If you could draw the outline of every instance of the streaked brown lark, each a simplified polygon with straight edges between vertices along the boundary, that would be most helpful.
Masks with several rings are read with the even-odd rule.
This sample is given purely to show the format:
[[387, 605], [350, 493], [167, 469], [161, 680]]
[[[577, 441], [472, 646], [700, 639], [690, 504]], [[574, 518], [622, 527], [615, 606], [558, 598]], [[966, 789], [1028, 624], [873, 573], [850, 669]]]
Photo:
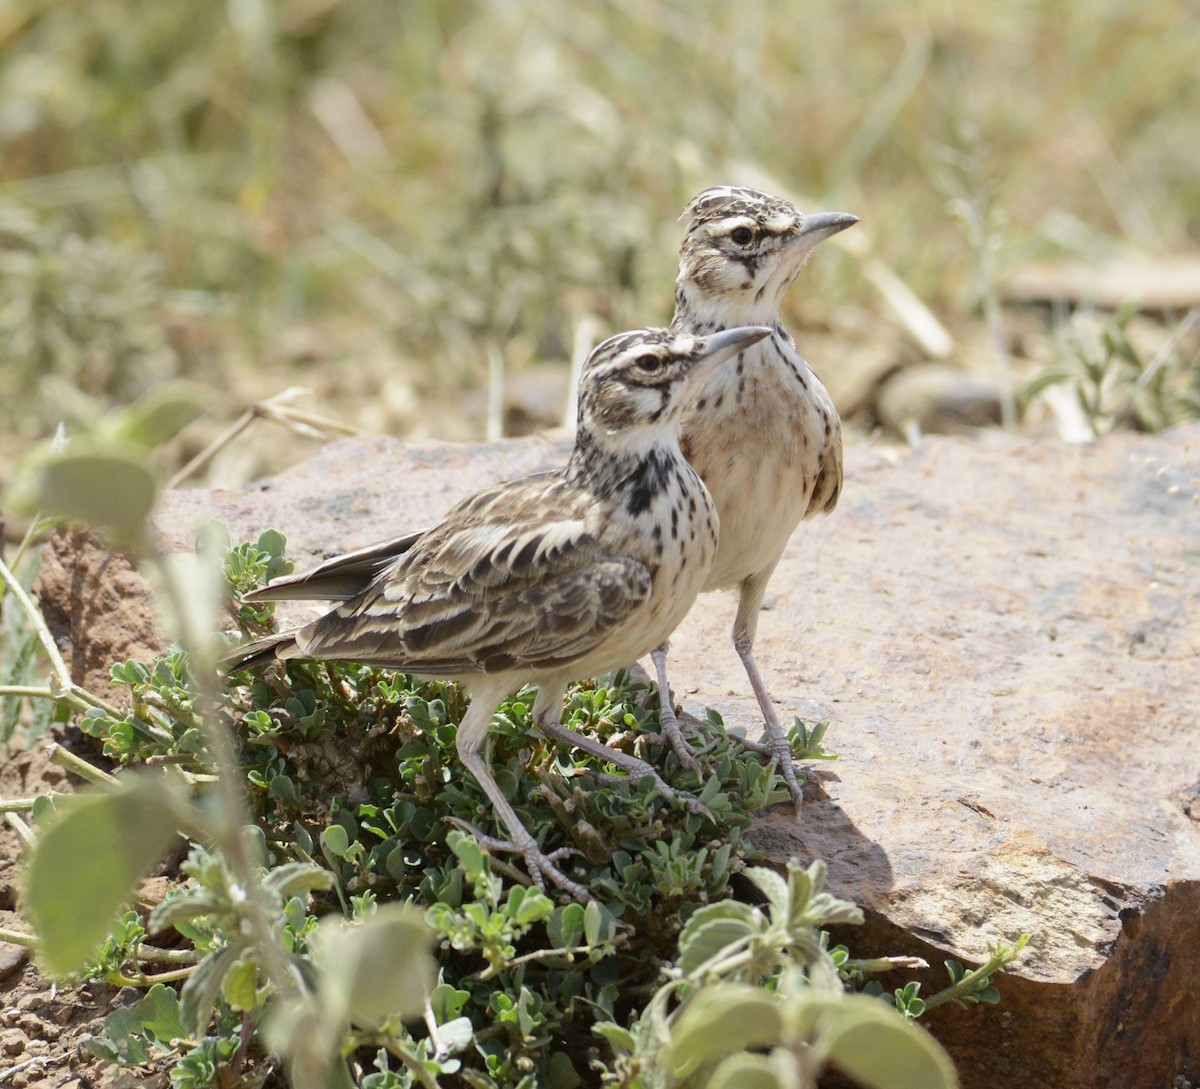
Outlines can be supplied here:
[[[802, 799], [785, 732], [752, 653], [758, 618], [767, 584], [795, 527], [803, 520], [835, 509], [842, 486], [841, 422], [830, 396], [779, 320], [781, 300], [816, 245], [859, 221], [854, 215], [837, 212], [804, 215], [787, 201], [747, 188], [721, 187], [704, 190], [690, 202], [681, 217], [688, 223], [681, 247], [673, 330], [704, 335], [735, 326], [766, 325], [773, 333], [739, 355], [735, 364], [706, 376], [684, 417], [682, 445], [685, 456], [708, 486], [720, 518], [719, 552], [703, 589], [738, 589], [739, 601], [732, 635], [768, 729], [768, 753], [776, 759], [799, 813]], [[694, 756], [679, 728], [669, 694], [665, 644], [654, 651], [664, 733], [683, 762], [695, 769]]]
[[342, 659], [463, 682], [473, 696], [455, 737], [460, 760], [481, 784], [511, 838], [507, 843], [482, 836], [487, 847], [520, 853], [539, 887], [548, 880], [582, 899], [588, 892], [556, 866], [565, 850], [544, 854], [495, 781], [484, 755], [488, 727], [498, 704], [528, 680], [539, 685], [532, 715], [544, 734], [599, 756], [637, 779], [652, 775], [661, 794], [682, 800], [647, 763], [561, 726], [563, 699], [568, 682], [623, 667], [665, 640], [683, 618], [708, 578], [718, 551], [718, 519], [708, 491], [680, 451], [680, 420], [705, 377], [771, 333], [769, 328], [728, 328], [703, 337], [674, 329], [646, 329], [614, 336], [593, 350], [580, 377], [578, 438], [566, 466], [491, 487], [459, 503], [434, 528], [349, 554], [246, 596], [254, 601], [293, 598], [341, 601], [332, 610], [300, 628], [245, 646], [225, 662], [230, 672], [277, 658]]

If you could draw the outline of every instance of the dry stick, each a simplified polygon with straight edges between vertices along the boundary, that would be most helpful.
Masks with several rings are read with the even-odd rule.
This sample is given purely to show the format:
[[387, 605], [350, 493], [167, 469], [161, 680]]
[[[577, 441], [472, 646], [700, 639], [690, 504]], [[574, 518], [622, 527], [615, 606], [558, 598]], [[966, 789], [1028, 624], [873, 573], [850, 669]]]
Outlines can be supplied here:
[[591, 351], [596, 346], [599, 322], [593, 314], [584, 314], [575, 323], [573, 337], [568, 392], [563, 421], [564, 427], [574, 431], [577, 425], [578, 401], [578, 386], [583, 367]]
[[486, 437], [489, 442], [499, 441], [503, 436], [504, 408], [505, 362], [501, 349], [494, 340], [488, 340], [486, 347], [488, 374], [486, 412]]
[[306, 392], [302, 387], [289, 387], [273, 397], [251, 406], [229, 427], [171, 477], [167, 484], [167, 488], [176, 488], [206, 464], [257, 420], [269, 420], [290, 428], [310, 437], [327, 438], [333, 435], [347, 436], [360, 433], [360, 429], [345, 423], [291, 406], [288, 401]]

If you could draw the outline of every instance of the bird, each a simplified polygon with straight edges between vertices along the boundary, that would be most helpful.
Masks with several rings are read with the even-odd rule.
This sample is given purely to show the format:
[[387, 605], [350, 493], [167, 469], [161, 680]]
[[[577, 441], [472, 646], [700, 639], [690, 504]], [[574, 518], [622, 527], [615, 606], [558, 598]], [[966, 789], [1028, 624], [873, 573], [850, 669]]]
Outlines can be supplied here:
[[635, 780], [650, 775], [663, 796], [688, 800], [665, 783], [648, 763], [562, 726], [562, 705], [568, 682], [623, 668], [666, 639], [690, 609], [716, 558], [719, 523], [710, 495], [680, 449], [680, 421], [693, 393], [708, 375], [772, 333], [767, 327], [736, 327], [701, 336], [667, 328], [637, 329], [611, 337], [593, 349], [580, 375], [577, 438], [566, 465], [487, 488], [459, 502], [435, 526], [347, 554], [244, 595], [244, 600], [323, 599], [338, 604], [307, 624], [239, 647], [222, 663], [227, 674], [278, 659], [346, 660], [465, 683], [472, 697], [455, 736], [461, 764], [478, 780], [510, 838], [504, 841], [476, 832], [486, 848], [519, 853], [539, 888], [549, 881], [582, 901], [589, 893], [556, 865], [569, 848], [544, 854], [496, 782], [486, 762], [486, 738], [493, 713], [501, 701], [530, 680], [539, 687], [532, 715], [543, 734], [607, 760]]
[[[680, 252], [672, 329], [701, 336], [742, 325], [768, 325], [772, 333], [739, 356], [735, 365], [707, 375], [684, 414], [681, 444], [685, 456], [710, 490], [721, 525], [717, 556], [703, 591], [736, 589], [740, 597], [731, 636], [766, 724], [768, 744], [758, 750], [776, 759], [798, 816], [803, 802], [787, 738], [755, 659], [754, 646], [758, 618], [767, 585], [793, 531], [801, 521], [834, 510], [844, 482], [840, 417], [827, 391], [780, 320], [780, 303], [815, 246], [858, 222], [858, 217], [845, 212], [801, 213], [791, 202], [750, 188], [723, 185], [702, 191], [690, 201], [679, 219], [687, 221]], [[660, 729], [683, 764], [696, 771], [695, 755], [681, 732], [669, 692], [666, 643], [652, 652], [660, 699]]]

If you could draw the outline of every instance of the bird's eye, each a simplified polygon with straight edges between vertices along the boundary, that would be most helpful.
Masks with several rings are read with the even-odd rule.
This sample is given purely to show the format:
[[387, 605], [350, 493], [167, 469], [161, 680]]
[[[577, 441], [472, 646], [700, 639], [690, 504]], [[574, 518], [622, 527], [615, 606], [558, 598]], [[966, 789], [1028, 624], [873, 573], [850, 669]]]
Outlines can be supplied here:
[[657, 371], [660, 366], [660, 359], [656, 356], [651, 354], [647, 354], [637, 358], [634, 363], [637, 370], [644, 374], [651, 374]]
[[730, 237], [733, 242], [739, 245], [745, 245], [751, 242], [754, 236], [753, 232], [750, 228], [742, 226], [735, 229], [730, 233]]

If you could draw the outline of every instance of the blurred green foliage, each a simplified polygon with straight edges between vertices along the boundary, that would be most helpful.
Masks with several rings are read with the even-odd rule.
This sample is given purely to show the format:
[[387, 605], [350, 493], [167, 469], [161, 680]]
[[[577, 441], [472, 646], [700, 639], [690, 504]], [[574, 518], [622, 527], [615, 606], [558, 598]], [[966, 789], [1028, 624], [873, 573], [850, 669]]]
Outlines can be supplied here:
[[[288, 328], [331, 322], [341, 330], [372, 330], [399, 355], [419, 362], [432, 389], [451, 390], [479, 384], [489, 344], [511, 364], [569, 355], [575, 321], [590, 312], [611, 328], [650, 323], [670, 314], [678, 210], [703, 185], [726, 182], [771, 184], [813, 203], [859, 212], [880, 253], [924, 298], [949, 309], [970, 305], [973, 254], [937, 180], [945, 148], [966, 152], [1001, 221], [1010, 257], [1054, 249], [1091, 257], [1122, 243], [1175, 250], [1200, 236], [1200, 151], [1193, 125], [1200, 108], [1200, 24], [1175, 0], [949, 4], [671, 0], [489, 4], [452, 0], [370, 3], [365, 0], [94, 0], [84, 5], [22, 0], [0, 8], [0, 347], [7, 392], [22, 399], [47, 369], [119, 400], [152, 377], [182, 371], [221, 384], [223, 370], [256, 364]], [[870, 291], [835, 254], [815, 264], [809, 290], [789, 303], [812, 317], [813, 299]], [[333, 354], [348, 383], [362, 343], [347, 333]], [[22, 412], [26, 431], [53, 425], [53, 416]]]

